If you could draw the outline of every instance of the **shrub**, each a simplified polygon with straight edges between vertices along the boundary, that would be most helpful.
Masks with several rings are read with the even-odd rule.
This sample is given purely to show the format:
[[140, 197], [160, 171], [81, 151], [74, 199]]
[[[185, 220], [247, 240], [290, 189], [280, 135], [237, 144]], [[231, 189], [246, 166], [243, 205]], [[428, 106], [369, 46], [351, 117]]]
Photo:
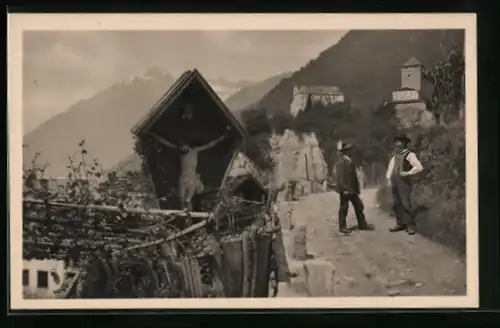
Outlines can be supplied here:
[[[414, 181], [412, 196], [412, 200], [417, 222], [418, 230], [421, 234], [431, 239], [451, 247], [463, 254], [466, 246], [465, 209], [466, 194], [465, 189], [465, 130], [463, 122], [458, 122], [447, 127], [436, 126], [428, 129], [419, 128], [408, 132], [412, 139], [414, 148], [425, 169]], [[384, 211], [392, 211], [392, 203], [391, 194], [387, 187], [381, 186], [376, 194], [379, 204]]]

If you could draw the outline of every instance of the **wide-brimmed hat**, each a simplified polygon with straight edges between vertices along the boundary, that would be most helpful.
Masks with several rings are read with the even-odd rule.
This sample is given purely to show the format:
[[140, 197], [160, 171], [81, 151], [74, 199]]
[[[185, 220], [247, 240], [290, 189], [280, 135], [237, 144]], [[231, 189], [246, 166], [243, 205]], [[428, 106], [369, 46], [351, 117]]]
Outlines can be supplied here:
[[394, 138], [395, 143], [397, 141], [399, 141], [405, 143], [410, 143], [411, 141], [411, 139], [405, 135], [400, 135]]
[[352, 149], [353, 149], [353, 145], [351, 144], [344, 144], [340, 150], [341, 151], [346, 151]]
[[337, 150], [342, 152], [353, 148], [353, 145], [348, 143], [343, 143], [342, 141], [338, 141], [337, 144]]

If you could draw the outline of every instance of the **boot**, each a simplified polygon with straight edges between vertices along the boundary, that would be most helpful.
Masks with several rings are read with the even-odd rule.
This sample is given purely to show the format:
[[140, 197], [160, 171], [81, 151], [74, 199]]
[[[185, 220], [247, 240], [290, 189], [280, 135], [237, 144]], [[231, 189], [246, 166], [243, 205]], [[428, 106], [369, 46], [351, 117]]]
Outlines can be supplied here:
[[346, 228], [339, 228], [339, 232], [343, 234], [347, 234], [346, 235], [351, 233], [351, 230], [350, 230]]
[[371, 231], [375, 230], [375, 227], [373, 225], [366, 223], [359, 225], [358, 223], [358, 230], [367, 231]]
[[408, 226], [407, 230], [406, 230], [409, 235], [414, 235], [416, 233], [415, 228], [415, 227], [411, 225], [409, 226]]
[[406, 227], [403, 225], [397, 225], [394, 227], [389, 229], [390, 232], [397, 232], [406, 230]]

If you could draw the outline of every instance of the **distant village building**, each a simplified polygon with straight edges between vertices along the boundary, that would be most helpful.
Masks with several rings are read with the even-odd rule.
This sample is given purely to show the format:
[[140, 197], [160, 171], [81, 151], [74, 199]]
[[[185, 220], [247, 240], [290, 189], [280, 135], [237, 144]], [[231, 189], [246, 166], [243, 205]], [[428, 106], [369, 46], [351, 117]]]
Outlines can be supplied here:
[[56, 296], [54, 292], [62, 285], [66, 272], [64, 262], [59, 260], [23, 260], [22, 282], [23, 286], [23, 294], [24, 298], [55, 298]]
[[412, 57], [400, 68], [401, 80], [401, 87], [393, 92], [391, 102], [395, 107], [396, 115], [400, 120], [401, 124], [405, 127], [409, 127], [413, 125], [429, 125], [434, 124], [434, 118], [427, 105], [432, 92], [432, 87], [431, 83], [423, 78], [423, 71], [424, 67], [418, 59]]
[[297, 116], [298, 112], [304, 110], [308, 106], [319, 102], [325, 105], [337, 103], [344, 102], [344, 95], [338, 87], [332, 86], [295, 86], [293, 90], [293, 98], [292, 102], [290, 106], [290, 111], [293, 116]]

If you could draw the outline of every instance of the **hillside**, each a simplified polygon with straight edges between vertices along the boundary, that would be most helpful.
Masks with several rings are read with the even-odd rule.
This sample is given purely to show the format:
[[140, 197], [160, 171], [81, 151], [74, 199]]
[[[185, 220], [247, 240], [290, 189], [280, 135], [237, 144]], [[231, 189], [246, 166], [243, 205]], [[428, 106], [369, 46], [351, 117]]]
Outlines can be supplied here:
[[283, 80], [259, 101], [258, 106], [273, 112], [283, 112], [289, 110], [289, 105], [292, 99], [292, 90], [295, 85], [330, 85], [339, 87], [344, 92], [346, 99], [353, 101], [356, 107], [372, 109], [386, 99], [391, 98], [391, 92], [400, 87], [400, 66], [412, 57], [416, 57], [427, 67], [431, 67], [445, 55], [442, 46], [449, 46], [454, 42], [463, 43], [463, 30], [379, 30], [367, 31], [357, 30], [348, 32], [337, 44], [327, 49], [290, 77]]
[[[207, 78], [211, 86], [221, 99], [226, 100], [235, 93], [242, 89], [253, 86], [257, 82], [247, 81], [241, 81], [233, 82], [235, 81], [230, 81], [224, 78]], [[261, 96], [265, 94], [265, 91]]]
[[[167, 90], [174, 82], [174, 77], [158, 69], [152, 68], [142, 75], [117, 84], [103, 91], [88, 99], [82, 100], [72, 106], [65, 112], [50, 119], [24, 137], [23, 144], [28, 145], [24, 150], [23, 155], [25, 164], [29, 164], [37, 151], [42, 153], [41, 161], [48, 161], [50, 164], [45, 173], [50, 176], [63, 176], [67, 174], [68, 156], [73, 154], [77, 149], [78, 143], [84, 139], [88, 149], [90, 157], [98, 159], [106, 170], [114, 166], [119, 162], [128, 159], [133, 154], [131, 128], [154, 104]], [[209, 83], [222, 99], [246, 86], [259, 89], [259, 83], [246, 81], [234, 82], [221, 78], [209, 79]], [[257, 100], [269, 90], [261, 87], [262, 93], [254, 93]]]
[[288, 72], [271, 77], [261, 82], [252, 84], [241, 89], [233, 94], [225, 100], [226, 105], [234, 112], [240, 111], [256, 103], [265, 95], [273, 89], [282, 79], [290, 77], [294, 73]]
[[114, 85], [91, 98], [79, 101], [65, 112], [50, 119], [24, 137], [23, 143], [28, 146], [23, 153], [25, 163], [31, 160], [36, 152], [42, 152], [42, 161], [47, 161], [51, 164], [47, 169], [46, 174], [52, 176], [67, 175], [68, 156], [78, 150], [78, 144], [81, 140], [85, 140], [91, 158], [98, 158], [104, 168], [111, 166], [131, 153], [132, 142], [131, 127], [145, 114], [173, 83], [174, 79], [171, 75], [158, 73], [136, 78]]

